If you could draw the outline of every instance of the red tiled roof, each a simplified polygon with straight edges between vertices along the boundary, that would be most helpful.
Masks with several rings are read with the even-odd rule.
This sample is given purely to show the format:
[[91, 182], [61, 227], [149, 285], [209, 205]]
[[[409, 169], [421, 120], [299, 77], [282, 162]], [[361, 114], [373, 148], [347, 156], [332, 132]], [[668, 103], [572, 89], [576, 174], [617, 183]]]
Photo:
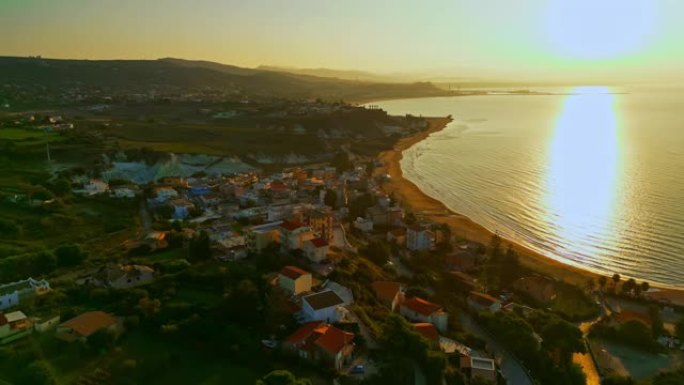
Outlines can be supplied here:
[[328, 241], [323, 238], [315, 238], [310, 240], [310, 242], [317, 248], [328, 246]]
[[402, 306], [406, 307], [411, 310], [415, 312], [423, 315], [428, 316], [442, 309], [442, 307], [438, 305], [418, 297], [412, 297], [403, 302]]
[[473, 291], [471, 291], [469, 295], [469, 299], [483, 306], [490, 306], [499, 301], [495, 298], [487, 294]]
[[304, 275], [311, 274], [306, 271], [295, 266], [291, 266], [289, 265], [282, 268], [279, 274], [280, 274], [294, 280]]
[[315, 344], [324, 350], [332, 354], [337, 354], [341, 350], [347, 345], [353, 341], [354, 335], [353, 333], [346, 332], [332, 326], [328, 326], [324, 333], [315, 341]]
[[289, 231], [292, 231], [305, 226], [300, 222], [298, 221], [285, 221], [279, 226]]
[[63, 323], [61, 326], [71, 329], [82, 337], [87, 337], [99, 330], [110, 327], [116, 323], [116, 319], [111, 315], [101, 311], [90, 311], [92, 312], [87, 312], [80, 315]]
[[397, 282], [389, 281], [376, 281], [371, 284], [376, 296], [381, 300], [389, 302], [392, 302], [397, 294], [401, 289], [401, 284]]
[[415, 323], [414, 326], [417, 332], [427, 339], [431, 341], [435, 341], [439, 340], [439, 334], [437, 330], [433, 324], [429, 323]]
[[323, 321], [312, 321], [314, 322], [305, 323], [297, 330], [292, 334], [286, 338], [285, 342], [295, 345], [299, 344], [307, 340], [316, 329], [324, 323]]

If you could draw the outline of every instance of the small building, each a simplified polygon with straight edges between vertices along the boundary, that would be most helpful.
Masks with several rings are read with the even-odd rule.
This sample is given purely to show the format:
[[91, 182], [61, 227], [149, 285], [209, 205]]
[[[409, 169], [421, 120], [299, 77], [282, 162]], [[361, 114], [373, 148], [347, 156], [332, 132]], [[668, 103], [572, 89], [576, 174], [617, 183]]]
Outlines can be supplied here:
[[123, 289], [133, 287], [151, 282], [154, 278], [154, 270], [150, 267], [142, 265], [129, 265], [109, 264], [104, 266], [95, 274], [85, 280], [85, 283], [105, 287], [109, 287], [119, 289]]
[[493, 359], [480, 357], [474, 357], [470, 356], [469, 363], [464, 367], [469, 367], [471, 371], [471, 379], [476, 378], [480, 378], [484, 380], [492, 383], [496, 383], [497, 379], [497, 374], [495, 362]]
[[184, 219], [190, 216], [191, 211], [195, 209], [195, 205], [191, 202], [185, 199], [175, 199], [170, 202], [171, 207], [173, 207], [174, 211], [174, 219]]
[[107, 313], [100, 311], [91, 311], [82, 314], [59, 325], [56, 332], [57, 337], [63, 340], [70, 342], [78, 340], [84, 342], [92, 335], [97, 332], [103, 330], [117, 334], [121, 332], [121, 327], [117, 319], [113, 316]]
[[309, 227], [298, 221], [284, 221], [279, 226], [280, 234], [279, 239], [283, 250], [299, 250], [303, 249], [304, 242], [313, 238], [314, 238], [314, 234]]
[[137, 190], [134, 190], [133, 188], [126, 186], [119, 186], [115, 187], [112, 187], [110, 192], [111, 196], [112, 196], [116, 198], [123, 198], [130, 199], [135, 198], [137, 194]]
[[467, 299], [467, 303], [469, 307], [475, 310], [480, 311], [490, 311], [494, 313], [499, 311], [502, 307], [501, 301], [487, 294], [474, 291], [471, 291]]
[[314, 361], [319, 361], [331, 366], [336, 370], [340, 370], [346, 365], [350, 363], [354, 349], [354, 334], [337, 328], [327, 323], [320, 321], [314, 321], [302, 325], [298, 330], [285, 339], [283, 345], [285, 349], [295, 352], [299, 357]]
[[399, 225], [403, 218], [404, 214], [403, 210], [399, 207], [392, 207], [386, 208], [379, 206], [374, 206], [367, 209], [366, 213], [366, 217], [373, 222], [374, 226], [392, 226]]
[[33, 296], [46, 294], [50, 290], [50, 286], [48, 282], [44, 280], [36, 280], [32, 278], [28, 278], [28, 279], [7, 284], [0, 285], [0, 310], [6, 309], [18, 305], [22, 300]]
[[174, 188], [170, 187], [158, 187], [154, 189], [155, 198], [154, 196], [153, 202], [161, 204], [167, 202], [168, 200], [178, 198], [179, 194]]
[[400, 227], [392, 230], [388, 231], [386, 237], [388, 242], [393, 243], [401, 247], [406, 247], [407, 232], [406, 228]]
[[327, 258], [329, 250], [329, 245], [327, 240], [320, 237], [309, 240], [304, 243], [304, 250], [305, 254], [309, 260], [316, 263], [320, 263]]
[[440, 341], [439, 333], [435, 326], [431, 323], [425, 323], [415, 323], [414, 325], [415, 331], [432, 344], [438, 345]]
[[402, 284], [398, 282], [388, 281], [375, 281], [371, 285], [377, 299], [384, 305], [388, 307], [394, 312], [403, 300], [404, 296], [403, 292], [404, 288]]
[[408, 319], [415, 322], [425, 322], [433, 324], [439, 331], [444, 332], [447, 330], [448, 322], [448, 315], [441, 306], [418, 297], [412, 297], [403, 301], [400, 306], [400, 314], [401, 314]]
[[406, 246], [409, 250], [416, 251], [426, 251], [434, 248], [435, 234], [425, 226], [418, 225], [409, 226], [406, 231]]
[[0, 313], [0, 341], [4, 340], [23, 332], [31, 331], [32, 323], [22, 311], [14, 311], [6, 314]]
[[305, 321], [316, 321], [337, 322], [341, 317], [341, 311], [337, 308], [345, 303], [333, 290], [327, 290], [325, 291], [313, 294], [303, 297], [302, 302], [302, 315]]
[[312, 275], [308, 272], [295, 266], [286, 266], [278, 273], [278, 286], [292, 294], [297, 295], [311, 291], [312, 283]]
[[332, 240], [334, 235], [333, 218], [330, 212], [326, 210], [318, 209], [308, 211], [305, 215], [305, 223], [316, 233], [322, 238], [328, 241]]
[[371, 219], [361, 218], [363, 217], [358, 217], [353, 223], [354, 228], [364, 232], [372, 232], [373, 230], [373, 222]]
[[260, 252], [270, 244], [278, 242], [280, 237], [280, 226], [283, 221], [277, 221], [247, 228], [246, 232], [247, 244], [248, 249], [252, 252]]
[[109, 190], [109, 184], [99, 179], [91, 179], [88, 183], [84, 185], [84, 189], [83, 192], [87, 195], [97, 195], [105, 193]]
[[553, 281], [547, 278], [538, 276], [529, 276], [518, 279], [513, 284], [514, 290], [518, 291], [531, 298], [538, 303], [545, 304], [555, 299], [557, 295]]

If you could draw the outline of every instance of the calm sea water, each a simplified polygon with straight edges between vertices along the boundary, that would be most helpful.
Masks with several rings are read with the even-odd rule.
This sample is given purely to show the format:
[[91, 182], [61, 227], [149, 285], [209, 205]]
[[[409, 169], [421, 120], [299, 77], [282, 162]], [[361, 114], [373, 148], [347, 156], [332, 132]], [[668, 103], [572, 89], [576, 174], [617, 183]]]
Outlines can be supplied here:
[[488, 228], [557, 260], [605, 274], [615, 273], [666, 285], [684, 287], [684, 91], [630, 91], [626, 94], [614, 94], [608, 88], [573, 88], [572, 94], [517, 96], [508, 95], [396, 100], [375, 103], [392, 114], [410, 114], [428, 116], [453, 115], [454, 121], [444, 129], [406, 151], [401, 165], [405, 175], [429, 195], [440, 200], [453, 210], [466, 215]]

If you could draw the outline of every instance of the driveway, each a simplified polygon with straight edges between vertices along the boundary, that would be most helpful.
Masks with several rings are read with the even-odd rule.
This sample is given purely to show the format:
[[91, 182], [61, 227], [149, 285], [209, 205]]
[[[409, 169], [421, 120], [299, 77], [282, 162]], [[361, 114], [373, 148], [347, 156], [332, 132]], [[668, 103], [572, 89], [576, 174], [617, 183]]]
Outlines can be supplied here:
[[487, 350], [495, 355], [500, 367], [502, 373], [506, 380], [507, 384], [516, 385], [534, 385], [532, 380], [523, 367], [520, 362], [499, 343], [495, 340], [484, 330], [467, 314], [461, 315], [461, 322], [465, 330], [486, 341]]

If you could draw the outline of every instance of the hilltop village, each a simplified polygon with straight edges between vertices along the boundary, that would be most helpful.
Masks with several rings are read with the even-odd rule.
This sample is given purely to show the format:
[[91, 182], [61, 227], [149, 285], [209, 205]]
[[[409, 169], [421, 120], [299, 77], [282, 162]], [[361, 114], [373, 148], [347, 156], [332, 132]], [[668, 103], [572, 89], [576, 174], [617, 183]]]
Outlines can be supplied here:
[[[0, 384], [123, 384], [214, 383], [273, 383], [298, 378], [318, 384], [584, 384], [587, 379], [621, 382], [663, 376], [659, 371], [676, 368], [683, 329], [676, 306], [647, 299], [649, 284], [615, 278], [590, 278], [582, 285], [545, 275], [521, 263], [517, 251], [496, 235], [487, 243], [475, 242], [422, 212], [413, 212], [388, 190], [392, 178], [375, 150], [353, 151], [377, 135], [345, 137], [342, 130], [313, 131], [325, 148], [346, 139], [345, 149], [325, 158], [313, 150], [307, 159], [282, 153], [277, 157], [251, 154], [245, 158], [228, 158], [210, 154], [163, 153], [161, 144], [149, 150], [112, 145], [112, 138], [94, 116], [71, 119], [60, 115], [29, 115], [4, 120], [0, 133], [5, 154], [1, 188], [0, 311]], [[434, 118], [392, 117], [377, 109], [314, 101], [276, 104], [285, 110], [276, 117], [313, 116], [320, 122], [337, 115], [386, 119], [377, 136], [390, 143], [431, 129]], [[659, 360], [647, 368], [633, 369], [633, 363], [610, 348], [616, 343]], [[251, 104], [232, 113], [204, 111], [201, 119], [231, 119], [261, 110]], [[271, 130], [292, 135], [311, 133], [309, 125], [289, 123]], [[35, 172], [46, 156], [51, 163], [49, 173]], [[316, 144], [303, 139], [302, 146]]]

